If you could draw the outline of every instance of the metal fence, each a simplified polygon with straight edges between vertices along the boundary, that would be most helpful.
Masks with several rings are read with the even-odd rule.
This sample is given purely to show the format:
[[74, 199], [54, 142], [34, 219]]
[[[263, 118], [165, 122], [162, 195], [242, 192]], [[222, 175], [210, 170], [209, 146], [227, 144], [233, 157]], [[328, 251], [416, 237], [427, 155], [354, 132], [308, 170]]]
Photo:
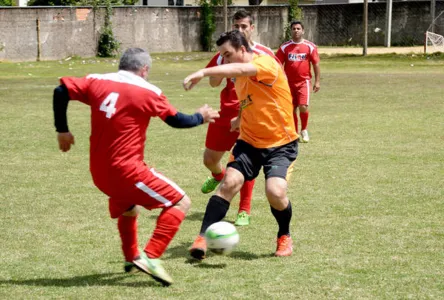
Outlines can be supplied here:
[[[346, 4], [326, 4], [302, 5], [303, 21], [306, 28], [306, 38], [312, 40], [317, 44], [323, 46], [362, 46], [364, 39], [364, 7], [363, 3], [348, 3]], [[437, 17], [444, 9], [444, 1], [394, 1], [392, 5], [392, 12], [390, 38], [390, 46], [411, 46], [424, 44], [424, 34], [428, 29], [444, 36], [444, 13]], [[387, 4], [384, 2], [368, 2], [368, 46], [386, 46], [387, 38]], [[433, 20], [435, 25], [431, 26]]]

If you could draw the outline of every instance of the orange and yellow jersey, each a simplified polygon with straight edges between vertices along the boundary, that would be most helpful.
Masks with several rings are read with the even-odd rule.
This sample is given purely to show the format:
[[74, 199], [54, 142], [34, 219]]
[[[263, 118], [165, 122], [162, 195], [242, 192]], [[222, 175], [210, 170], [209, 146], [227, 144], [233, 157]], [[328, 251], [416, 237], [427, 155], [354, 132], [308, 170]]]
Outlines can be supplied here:
[[235, 88], [241, 107], [241, 117], [240, 134], [239, 138], [257, 148], [268, 148], [280, 146], [290, 143], [298, 138], [295, 128], [293, 116], [293, 109], [292, 98], [286, 76], [281, 65], [269, 55], [258, 55], [254, 54], [252, 64], [257, 68], [257, 75], [250, 77], [237, 77], [235, 80]]

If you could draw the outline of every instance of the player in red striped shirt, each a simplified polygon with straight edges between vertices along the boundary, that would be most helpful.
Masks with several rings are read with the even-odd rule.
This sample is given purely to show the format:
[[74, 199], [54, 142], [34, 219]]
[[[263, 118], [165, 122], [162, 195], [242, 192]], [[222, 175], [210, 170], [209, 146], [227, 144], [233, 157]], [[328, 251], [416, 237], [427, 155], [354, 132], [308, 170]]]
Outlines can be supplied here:
[[[236, 94], [233, 82], [231, 78], [226, 78], [226, 85], [220, 94], [220, 117], [215, 123], [211, 123], [208, 127], [203, 158], [204, 165], [211, 171], [212, 176], [207, 178], [200, 190], [204, 193], [209, 193], [215, 190], [215, 189], [224, 176], [225, 170], [221, 164], [221, 160], [226, 151], [230, 151], [239, 136], [239, 131], [231, 132], [231, 120], [239, 115], [239, 101]], [[271, 49], [256, 42], [252, 41], [252, 34], [254, 30], [253, 18], [251, 14], [245, 10], [239, 10], [234, 14], [232, 28], [238, 30], [245, 35], [253, 51], [257, 54], [266, 54], [271, 56], [278, 60]], [[250, 181], [246, 181], [240, 192], [240, 201], [237, 219], [236, 218], [235, 225], [240, 226], [248, 225], [250, 221], [251, 201], [254, 184], [254, 180]], [[218, 52], [211, 60], [205, 68], [208, 68], [224, 64], [224, 59]], [[224, 78], [209, 77], [209, 82], [212, 87], [218, 87], [224, 80]]]
[[[53, 108], [59, 147], [63, 152], [69, 151], [75, 140], [68, 128], [67, 119], [67, 107], [70, 100], [77, 100], [89, 106], [91, 110], [90, 169], [94, 183], [102, 192], [109, 196], [109, 209], [111, 218], [118, 218], [117, 225], [121, 239], [123, 253], [125, 257], [125, 271], [129, 272], [135, 267], [148, 274], [164, 285], [170, 285], [173, 281], [163, 267], [159, 259], [162, 255], [178, 230], [191, 204], [190, 199], [178, 185], [144, 162], [144, 151], [147, 128], [152, 117], [159, 117], [170, 126], [178, 128], [194, 127], [217, 118], [218, 114], [206, 105], [202, 107], [193, 115], [188, 115], [177, 112], [159, 88], [149, 83], [145, 79], [151, 66], [151, 56], [139, 47], [126, 50], [120, 60], [118, 73], [92, 74], [82, 78], [70, 77], [61, 78], [61, 85], [54, 90]], [[162, 211], [157, 220], [156, 226], [150, 239], [142, 252], [139, 252], [137, 237], [137, 219], [139, 205], [149, 210], [161, 207]]]
[[[308, 108], [310, 101], [310, 94], [311, 88], [316, 94], [320, 89], [320, 68], [319, 64], [320, 60], [316, 45], [308, 40], [303, 39], [304, 31], [304, 27], [302, 23], [294, 20], [291, 24], [291, 31], [292, 39], [282, 44], [276, 53], [276, 55], [283, 65], [288, 79], [295, 109], [294, 114], [295, 127], [298, 133], [298, 124], [297, 109], [299, 109], [299, 114], [301, 121], [301, 135], [300, 142], [309, 142], [309, 137], [307, 129], [309, 114]], [[310, 63], [313, 67], [315, 78], [313, 89], [311, 86], [311, 76]]]

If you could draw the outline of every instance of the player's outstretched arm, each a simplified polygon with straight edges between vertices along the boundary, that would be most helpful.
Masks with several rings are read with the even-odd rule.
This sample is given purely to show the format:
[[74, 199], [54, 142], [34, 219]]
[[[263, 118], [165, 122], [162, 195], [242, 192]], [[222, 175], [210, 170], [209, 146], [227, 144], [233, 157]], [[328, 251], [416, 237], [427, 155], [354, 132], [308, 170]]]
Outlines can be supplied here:
[[53, 100], [54, 124], [58, 133], [57, 138], [59, 145], [59, 149], [64, 152], [70, 151], [71, 146], [75, 143], [73, 135], [69, 131], [67, 121], [67, 109], [69, 101], [69, 96], [68, 91], [65, 85], [61, 85], [54, 89]]
[[228, 64], [202, 69], [186, 77], [183, 82], [183, 86], [185, 90], [189, 90], [199, 83], [200, 80], [204, 77], [219, 77], [226, 78], [240, 77], [255, 76], [257, 73], [257, 69], [253, 64], [249, 63], [232, 63]]
[[215, 119], [219, 117], [219, 113], [211, 108], [206, 104], [199, 108], [196, 113], [191, 115], [185, 114], [178, 112], [173, 116], [169, 116], [165, 118], [165, 122], [170, 126], [176, 128], [189, 128], [197, 126], [206, 123], [215, 121]]

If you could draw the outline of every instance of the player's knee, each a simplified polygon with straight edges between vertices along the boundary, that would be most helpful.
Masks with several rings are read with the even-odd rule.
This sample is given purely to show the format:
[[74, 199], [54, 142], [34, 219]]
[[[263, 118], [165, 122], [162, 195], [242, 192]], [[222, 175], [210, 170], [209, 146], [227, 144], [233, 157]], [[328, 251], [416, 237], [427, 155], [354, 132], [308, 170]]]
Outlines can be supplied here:
[[267, 180], [266, 187], [266, 195], [270, 202], [276, 202], [278, 203], [285, 200], [287, 197], [287, 184], [285, 180], [280, 178], [274, 177]]
[[286, 190], [282, 188], [276, 187], [267, 187], [266, 190], [266, 194], [267, 198], [271, 199], [276, 200], [284, 199], [286, 196]]
[[136, 205], [133, 206], [133, 207], [123, 213], [123, 216], [126, 216], [133, 217], [138, 215], [140, 211], [139, 207]]
[[235, 193], [237, 193], [240, 188], [241, 188], [243, 183], [242, 178], [238, 178], [233, 176], [225, 176], [223, 181], [221, 184], [220, 188], [222, 192], [225, 192], [232, 191]]
[[184, 213], [186, 214], [189, 210], [191, 206], [191, 199], [186, 195], [184, 195], [182, 199], [178, 202], [175, 204], [177, 205], [173, 206], [180, 210]]
[[299, 111], [303, 113], [308, 111], [308, 106], [306, 105], [301, 105], [297, 108], [299, 108]]
[[203, 157], [203, 162], [206, 167], [217, 165], [219, 163], [219, 159], [208, 153], [205, 153]]

